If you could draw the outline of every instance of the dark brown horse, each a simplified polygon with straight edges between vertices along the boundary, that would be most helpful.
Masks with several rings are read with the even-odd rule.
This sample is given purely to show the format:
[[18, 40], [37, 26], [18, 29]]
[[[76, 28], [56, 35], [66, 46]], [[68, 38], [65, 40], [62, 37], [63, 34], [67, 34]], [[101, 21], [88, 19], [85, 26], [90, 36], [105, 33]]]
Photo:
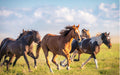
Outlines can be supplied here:
[[[97, 55], [100, 51], [100, 47], [102, 43], [103, 45], [103, 43], [107, 46], [109, 47], [107, 48], [111, 48], [111, 46], [110, 35], [109, 37], [110, 33], [108, 33], [104, 32], [106, 33], [102, 33], [99, 35], [98, 36], [87, 39], [82, 40], [79, 44], [79, 50], [77, 50], [80, 55], [83, 53], [90, 54], [91, 55], [88, 59], [88, 60], [83, 63], [81, 67], [82, 68], [91, 58], [95, 58], [94, 59], [96, 65], [96, 68], [98, 68], [96, 56], [96, 53]], [[73, 53], [73, 58], [74, 56], [74, 55], [77, 53]]]
[[68, 64], [67, 68], [69, 71], [70, 66], [69, 68], [70, 62], [70, 58], [69, 53], [71, 49], [71, 44], [73, 40], [73, 38], [77, 40], [80, 40], [80, 35], [79, 37], [80, 33], [78, 27], [79, 29], [79, 24], [78, 26], [72, 25], [74, 26], [67, 26], [64, 31], [63, 29], [60, 33], [60, 35], [46, 34], [42, 40], [42, 41], [41, 45], [44, 53], [45, 54], [46, 62], [50, 70], [50, 72], [53, 72], [50, 66], [49, 60], [48, 57], [48, 53], [50, 50], [53, 54], [52, 62], [56, 65], [58, 70], [59, 70], [59, 66], [56, 62], [55, 60], [57, 56], [57, 55], [61, 55], [67, 58], [67, 66]]
[[[9, 56], [10, 56], [9, 63], [8, 61], [7, 67], [7, 71], [9, 66], [9, 65], [15, 55], [16, 57], [15, 61], [13, 65], [14, 66], [16, 62], [19, 58], [20, 56], [24, 56], [25, 59], [28, 66], [29, 72], [30, 70], [30, 68], [29, 63], [27, 59], [26, 54], [30, 55], [32, 58], [33, 55], [31, 51], [33, 50], [30, 50], [30, 47], [33, 41], [37, 43], [40, 43], [41, 39], [39, 33], [37, 31], [31, 30], [33, 31], [27, 31], [26, 35], [25, 35], [22, 37], [14, 41], [12, 41], [8, 42], [5, 48], [6, 50], [6, 55]], [[36, 66], [36, 60], [35, 60], [34, 64], [35, 63]], [[34, 56], [34, 59], [37, 59], [35, 58]]]
[[[8, 43], [11, 42], [18, 40], [27, 34], [29, 31], [24, 31], [23, 29], [23, 31], [20, 35], [16, 40], [11, 38], [6, 38], [1, 42], [0, 51], [0, 62], [2, 58], [5, 54], [4, 60], [2, 64], [1, 65], [1, 66], [5, 64], [6, 63], [8, 63], [8, 60], [5, 59], [9, 56], [10, 58], [11, 56], [9, 52], [8, 55], [5, 55], [6, 53], [6, 49], [4, 48], [6, 48]], [[30, 45], [28, 50], [30, 51], [27, 53], [27, 54], [34, 59], [34, 66], [36, 69], [36, 60], [39, 56], [39, 52], [41, 45], [41, 41], [40, 41], [37, 46], [36, 54], [36, 58], [34, 55], [32, 49], [33, 51], [33, 44]], [[16, 58], [14, 64], [13, 62], [13, 66], [15, 66], [16, 62], [18, 59], [19, 58]], [[13, 61], [9, 62], [12, 63], [12, 62]]]

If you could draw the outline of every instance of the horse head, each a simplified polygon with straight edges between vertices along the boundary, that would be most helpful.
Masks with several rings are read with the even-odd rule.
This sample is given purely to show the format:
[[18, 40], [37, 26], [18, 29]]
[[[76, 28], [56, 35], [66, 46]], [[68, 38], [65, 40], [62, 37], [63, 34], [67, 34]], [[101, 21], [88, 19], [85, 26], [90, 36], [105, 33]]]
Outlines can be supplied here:
[[25, 31], [23, 28], [23, 31], [18, 37], [16, 40], [18, 40], [22, 38], [26, 35], [28, 35], [26, 34], [30, 31]]
[[41, 40], [41, 36], [40, 36], [38, 31], [32, 30], [33, 34], [33, 36], [32, 34], [34, 42], [39, 43]]
[[81, 40], [80, 36], [79, 25], [77, 26], [73, 25], [72, 27], [74, 28], [71, 30], [72, 34], [72, 36], [75, 40], [80, 41]]
[[80, 33], [82, 33], [82, 37], [90, 38], [90, 35], [89, 30], [83, 29], [82, 28], [82, 32]]
[[101, 34], [102, 38], [104, 44], [107, 45], [108, 48], [111, 48], [112, 44], [111, 45], [111, 40], [109, 35], [111, 34], [106, 32]]

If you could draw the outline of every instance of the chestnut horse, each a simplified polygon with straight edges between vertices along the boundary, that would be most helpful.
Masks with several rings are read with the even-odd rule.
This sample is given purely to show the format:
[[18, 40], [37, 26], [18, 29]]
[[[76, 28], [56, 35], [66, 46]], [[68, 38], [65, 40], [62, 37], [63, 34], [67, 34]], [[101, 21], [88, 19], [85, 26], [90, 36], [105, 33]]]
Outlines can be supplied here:
[[25, 34], [27, 35], [25, 35], [19, 39], [14, 41], [12, 41], [8, 43], [7, 44], [6, 49], [5, 47], [6, 51], [6, 55], [9, 56], [10, 56], [9, 62], [7, 64], [7, 71], [9, 66], [9, 65], [12, 60], [15, 55], [16, 57], [15, 61], [13, 65], [15, 65], [16, 61], [18, 60], [20, 56], [24, 56], [24, 58], [28, 66], [29, 71], [31, 71], [30, 68], [29, 63], [27, 59], [26, 54], [28, 54], [30, 52], [29, 48], [33, 41], [37, 43], [39, 43], [41, 40], [39, 33], [37, 31], [31, 30], [33, 31], [27, 31], [29, 32]]
[[[75, 40], [73, 40], [72, 43], [72, 47], [70, 53], [71, 55], [74, 51], [74, 53], [78, 54], [78, 59], [74, 59], [74, 61], [79, 61], [80, 57], [79, 53], [77, 53], [79, 52], [74, 50], [79, 50], [78, 42]], [[88, 38], [90, 38], [90, 35], [89, 30], [83, 29], [82, 29], [80, 37], [81, 37], [81, 40]], [[67, 60], [65, 58], [64, 60], [60, 62], [61, 67], [62, 66], [66, 66], [62, 64]], [[73, 61], [73, 58], [71, 58], [71, 61]], [[76, 56], [75, 54], [74, 57]]]
[[[103, 45], [103, 43], [109, 48], [111, 48], [112, 45], [111, 44], [110, 35], [109, 37], [110, 33], [105, 33], [107, 32], [103, 33], [100, 34], [95, 37], [94, 37], [87, 39], [82, 40], [79, 44], [79, 50], [77, 50], [80, 55], [83, 53], [90, 54], [91, 56], [86, 60], [88, 61], [86, 61], [82, 64], [81, 69], [91, 58], [95, 58], [94, 59], [96, 65], [96, 68], [98, 68], [96, 56], [96, 53], [97, 55], [100, 51], [100, 47], [102, 43]], [[77, 53], [73, 53], [73, 58], [74, 56], [74, 55]]]
[[48, 57], [48, 53], [50, 50], [53, 54], [52, 62], [56, 65], [58, 70], [59, 70], [59, 66], [56, 62], [55, 60], [57, 56], [57, 55], [61, 55], [67, 58], [67, 66], [68, 64], [67, 68], [69, 71], [70, 66], [69, 68], [70, 64], [70, 58], [69, 53], [71, 49], [71, 44], [73, 40], [73, 38], [77, 40], [80, 40], [80, 36], [78, 35], [80, 35], [79, 28], [79, 24], [78, 26], [72, 25], [74, 26], [67, 26], [64, 31], [63, 29], [60, 33], [60, 35], [47, 34], [43, 37], [41, 45], [46, 59], [46, 62], [50, 70], [50, 72], [53, 72], [50, 66], [49, 60]]

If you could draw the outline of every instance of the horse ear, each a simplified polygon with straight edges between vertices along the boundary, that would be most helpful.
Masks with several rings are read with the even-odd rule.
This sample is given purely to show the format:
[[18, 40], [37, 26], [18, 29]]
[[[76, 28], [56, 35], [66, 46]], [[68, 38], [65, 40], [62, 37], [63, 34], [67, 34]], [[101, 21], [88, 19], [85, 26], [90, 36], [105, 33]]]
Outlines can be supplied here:
[[107, 36], [107, 32], [105, 32], [104, 35]]
[[79, 28], [80, 25], [78, 24], [77, 28]]
[[22, 31], [25, 32], [24, 28]]
[[74, 28], [75, 28], [75, 25], [71, 26]]

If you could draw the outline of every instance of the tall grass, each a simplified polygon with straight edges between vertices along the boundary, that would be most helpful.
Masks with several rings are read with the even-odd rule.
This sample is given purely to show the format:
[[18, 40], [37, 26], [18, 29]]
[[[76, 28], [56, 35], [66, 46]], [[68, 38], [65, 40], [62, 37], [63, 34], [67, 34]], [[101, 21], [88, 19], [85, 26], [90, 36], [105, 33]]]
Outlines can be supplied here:
[[[70, 68], [71, 67], [69, 71], [65, 69], [67, 68], [65, 67], [60, 67], [60, 70], [57, 70], [57, 67], [51, 62], [50, 63], [52, 70], [53, 68], [54, 74], [55, 75], [118, 75], [119, 73], [119, 46], [120, 44], [113, 44], [111, 49], [109, 49], [104, 45], [101, 46], [101, 50], [100, 53], [98, 53], [96, 57], [98, 61], [98, 64], [99, 68], [97, 69], [95, 68], [95, 64], [93, 59], [90, 60], [83, 68], [84, 69], [80, 69], [81, 64], [85, 61], [87, 60], [90, 55], [86, 54], [82, 54], [81, 56], [81, 60], [78, 62], [73, 62], [70, 64]], [[50, 73], [49, 69], [46, 63], [43, 51], [42, 50], [41, 48], [39, 59], [38, 57], [37, 62], [37, 69], [34, 68], [34, 62], [32, 58], [28, 56], [27, 55], [28, 59], [28, 60], [30, 64], [31, 70], [34, 72], [28, 72], [28, 69], [25, 61], [23, 57], [23, 56], [18, 60], [15, 66], [15, 67], [10, 66], [9, 71], [6, 71], [6, 66], [4, 66], [0, 67], [0, 75], [34, 75], [32, 74], [39, 75], [52, 75], [52, 73]], [[65, 58], [62, 56], [58, 56], [57, 60], [56, 58], [57, 63], [59, 63]], [[49, 60], [51, 61], [52, 57], [53, 56], [51, 52], [49, 52]], [[34, 45], [34, 55], [35, 53], [35, 48], [36, 48]], [[1, 63], [3, 61], [2, 59]]]

